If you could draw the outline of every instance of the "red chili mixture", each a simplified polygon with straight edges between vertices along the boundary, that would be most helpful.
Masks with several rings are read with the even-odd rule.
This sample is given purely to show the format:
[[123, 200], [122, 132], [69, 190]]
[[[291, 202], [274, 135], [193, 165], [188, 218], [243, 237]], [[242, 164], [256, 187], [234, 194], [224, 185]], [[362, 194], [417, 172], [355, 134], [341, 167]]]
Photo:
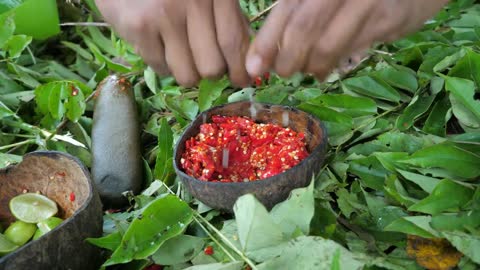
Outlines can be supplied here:
[[[205, 123], [200, 126], [200, 133], [186, 141], [186, 149], [181, 158], [181, 168], [189, 175], [198, 179], [207, 181], [234, 182], [260, 180], [278, 174], [296, 165], [308, 156], [305, 141], [305, 135], [274, 124], [259, 124], [247, 117], [212, 116], [212, 123]], [[228, 157], [223, 157], [223, 153], [228, 153]], [[225, 163], [229, 164], [224, 168]]]

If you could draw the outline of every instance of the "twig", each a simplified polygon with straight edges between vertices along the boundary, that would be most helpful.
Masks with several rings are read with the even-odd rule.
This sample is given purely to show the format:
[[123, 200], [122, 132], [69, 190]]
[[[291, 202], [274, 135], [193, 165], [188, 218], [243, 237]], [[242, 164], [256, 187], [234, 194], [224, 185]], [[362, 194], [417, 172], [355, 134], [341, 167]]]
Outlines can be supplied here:
[[78, 26], [95, 27], [108, 27], [112, 26], [108, 23], [102, 22], [66, 22], [64, 23], [60, 23], [60, 26]]
[[260, 12], [256, 15], [249, 19], [249, 22], [252, 23], [256, 22], [257, 21], [261, 18], [273, 8], [278, 4], [278, 2], [274, 2], [268, 7], [264, 10]]

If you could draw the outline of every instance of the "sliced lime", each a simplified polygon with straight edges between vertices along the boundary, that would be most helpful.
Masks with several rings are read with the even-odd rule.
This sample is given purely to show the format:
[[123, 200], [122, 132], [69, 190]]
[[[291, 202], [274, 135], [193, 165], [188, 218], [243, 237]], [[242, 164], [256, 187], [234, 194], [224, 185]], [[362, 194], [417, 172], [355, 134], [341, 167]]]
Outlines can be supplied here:
[[37, 228], [35, 224], [23, 222], [24, 221], [16, 221], [13, 223], [6, 229], [4, 234], [7, 239], [11, 242], [17, 245], [21, 246], [23, 245], [31, 239], [35, 232]]
[[29, 223], [37, 223], [55, 215], [58, 210], [56, 203], [50, 199], [45, 196], [35, 193], [26, 193], [17, 196], [11, 199], [9, 205], [11, 213], [19, 220]]
[[38, 229], [35, 233], [33, 237], [33, 240], [35, 240], [54, 229], [56, 227], [62, 223], [64, 221], [60, 218], [56, 217], [51, 217], [47, 219], [38, 223], [37, 224]]
[[0, 234], [0, 257], [5, 255], [13, 251], [18, 248], [18, 246], [11, 242], [2, 234]]

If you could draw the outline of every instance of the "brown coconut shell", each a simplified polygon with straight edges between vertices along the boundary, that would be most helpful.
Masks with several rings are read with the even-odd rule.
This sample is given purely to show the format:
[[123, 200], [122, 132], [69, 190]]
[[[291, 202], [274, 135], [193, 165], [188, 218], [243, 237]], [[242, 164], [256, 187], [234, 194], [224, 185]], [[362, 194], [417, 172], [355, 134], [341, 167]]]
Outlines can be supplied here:
[[181, 169], [180, 160], [185, 150], [185, 143], [189, 138], [194, 137], [199, 133], [199, 128], [204, 121], [211, 122], [212, 115], [239, 116], [251, 117], [251, 102], [236, 102], [212, 108], [200, 114], [186, 129], [176, 144], [174, 156], [174, 167], [180, 179], [184, 183], [187, 190], [196, 198], [212, 208], [231, 212], [237, 198], [250, 192], [269, 209], [289, 196], [290, 191], [294, 189], [307, 186], [315, 175], [319, 172], [323, 164], [327, 148], [327, 136], [325, 127], [317, 118], [303, 111], [287, 106], [254, 103], [256, 114], [255, 120], [260, 123], [273, 123], [283, 125], [284, 113], [288, 113], [289, 122], [288, 127], [297, 132], [303, 132], [306, 137], [307, 149], [310, 155], [294, 167], [278, 175], [257, 181], [230, 183], [202, 181], [188, 175]]
[[88, 172], [79, 160], [67, 154], [56, 152], [45, 151], [26, 154], [21, 163], [0, 170], [0, 220], [4, 228], [15, 219], [11, 214], [9, 208], [9, 201], [14, 197], [25, 192], [39, 192], [55, 201], [59, 209], [57, 216], [65, 221], [54, 229], [36, 240], [29, 242], [12, 253], [0, 258], [0, 270], [37, 269], [98, 269], [102, 262], [100, 249], [86, 242], [85, 239], [89, 237], [98, 237], [102, 235], [103, 216], [101, 203], [98, 195], [93, 186]]

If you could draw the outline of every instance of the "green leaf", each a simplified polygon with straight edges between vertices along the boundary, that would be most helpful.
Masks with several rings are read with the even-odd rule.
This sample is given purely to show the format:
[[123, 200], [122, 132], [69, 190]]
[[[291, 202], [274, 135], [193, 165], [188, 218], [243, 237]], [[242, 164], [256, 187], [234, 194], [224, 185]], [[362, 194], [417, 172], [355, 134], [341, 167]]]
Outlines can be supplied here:
[[384, 189], [387, 194], [393, 199], [399, 203], [403, 205], [408, 207], [414, 204], [418, 201], [416, 199], [411, 197], [406, 190], [402, 184], [399, 180], [396, 175], [388, 175], [386, 178]]
[[416, 152], [408, 158], [399, 162], [402, 162], [423, 168], [439, 168], [447, 170], [453, 174], [465, 178], [474, 178], [480, 176], [480, 159], [478, 155], [464, 150], [451, 143], [443, 143], [424, 148]]
[[388, 67], [383, 67], [379, 70], [374, 73], [377, 76], [386, 82], [395, 87], [406, 90], [412, 93], [415, 93], [418, 87], [418, 83], [414, 72], [409, 72], [407, 68], [395, 68], [390, 66]]
[[122, 240], [122, 236], [120, 232], [116, 232], [99, 238], [87, 238], [86, 241], [90, 243], [99, 247], [113, 251], [117, 249], [120, 245]]
[[383, 166], [385, 168], [391, 172], [395, 172], [399, 167], [401, 169], [405, 167], [404, 164], [399, 163], [399, 161], [401, 161], [408, 157], [408, 153], [402, 152], [378, 152], [373, 154], [380, 162]]
[[168, 195], [166, 196], [157, 198], [144, 209], [140, 216], [135, 218], [129, 226], [122, 239], [121, 244], [114, 252], [110, 258], [103, 264], [106, 266], [129, 262], [133, 260], [144, 259], [155, 253], [162, 244], [167, 240], [180, 234], [185, 230], [187, 225], [192, 221], [193, 215], [189, 206], [174, 195]]
[[157, 92], [157, 76], [155, 72], [151, 67], [147, 67], [144, 72], [144, 76], [145, 82], [147, 86], [153, 94], [156, 94]]
[[18, 58], [27, 46], [31, 43], [32, 39], [33, 38], [25, 35], [13, 35], [7, 42], [4, 47], [8, 52], [10, 58]]
[[188, 235], [180, 235], [166, 241], [152, 256], [153, 261], [158, 264], [165, 265], [173, 265], [178, 264], [189, 261], [196, 255], [201, 252], [204, 245], [204, 240], [201, 238]]
[[398, 118], [396, 123], [396, 127], [401, 131], [409, 129], [414, 123], [417, 119], [421, 117], [424, 113], [428, 111], [435, 97], [433, 94], [429, 96], [415, 96], [410, 103], [403, 112]]
[[178, 106], [180, 110], [179, 112], [183, 114], [182, 115], [186, 116], [187, 119], [194, 120], [198, 113], [199, 109], [198, 103], [194, 101], [189, 99], [183, 99], [179, 101], [178, 102]]
[[65, 102], [66, 115], [69, 120], [73, 122], [77, 122], [84, 113], [86, 108], [85, 99], [83, 92], [77, 86], [77, 84], [70, 84], [66, 83], [65, 86], [70, 89], [66, 103]]
[[434, 189], [430, 195], [417, 203], [409, 207], [408, 211], [412, 211], [430, 214], [436, 214], [440, 213], [444, 211], [453, 210], [457, 210], [462, 207], [471, 200], [474, 192], [472, 189], [447, 179], [446, 179], [437, 184]]
[[0, 100], [0, 119], [10, 116], [14, 115], [15, 113], [10, 109], [2, 102]]
[[326, 238], [330, 238], [334, 233], [337, 227], [336, 214], [332, 210], [325, 206], [323, 206], [321, 200], [315, 200], [315, 212], [311, 222], [310, 235], [315, 236], [321, 236]]
[[254, 94], [256, 90], [255, 88], [245, 88], [241, 90], [233, 93], [228, 97], [228, 101], [229, 103], [242, 101], [246, 101], [251, 99]]
[[258, 270], [277, 269], [331, 269], [335, 257], [339, 257], [338, 269], [352, 270], [359, 269], [363, 269], [364, 264], [355, 258], [354, 254], [349, 251], [339, 244], [331, 240], [324, 239], [319, 237], [302, 236], [291, 241], [279, 257], [277, 257], [257, 266]]
[[[108, 57], [104, 55], [93, 41], [89, 38], [83, 34], [81, 34], [82, 37], [85, 43], [88, 47], [89, 49], [95, 57], [98, 62], [103, 63], [110, 69], [114, 71], [122, 73], [126, 73], [131, 71], [131, 68], [114, 62]], [[91, 28], [93, 27], [88, 27]]]
[[207, 79], [203, 79], [199, 84], [199, 90], [198, 105], [200, 111], [204, 111], [210, 108], [213, 102], [220, 97], [223, 91], [229, 86], [229, 82], [227, 78], [220, 79], [222, 80], [212, 81]]
[[86, 59], [87, 60], [92, 61], [93, 59], [93, 57], [91, 53], [83, 48], [79, 45], [71, 42], [66, 41], [62, 41], [61, 43], [68, 48], [69, 48], [74, 51], [80, 56]]
[[352, 117], [356, 117], [370, 115], [377, 113], [377, 107], [375, 101], [369, 98], [363, 97], [356, 97], [344, 94], [325, 94], [313, 99], [305, 101], [309, 104], [327, 107], [336, 111], [342, 113], [346, 114]]
[[243, 267], [244, 262], [231, 262], [229, 263], [216, 263], [200, 265], [197, 265], [186, 268], [185, 270], [241, 270]]
[[281, 250], [271, 251], [265, 251], [269, 248], [279, 246], [285, 243], [285, 240], [280, 226], [274, 223], [273, 219], [262, 204], [251, 194], [247, 194], [240, 197], [236, 202], [234, 206], [234, 211], [237, 224], [239, 240], [243, 249], [249, 257], [253, 256], [270, 258], [278, 255]]
[[53, 118], [58, 120], [62, 118], [65, 112], [65, 107], [64, 103], [68, 97], [67, 87], [62, 83], [55, 83], [51, 89], [50, 94], [48, 100], [48, 109], [50, 113]]
[[377, 190], [382, 190], [385, 179], [385, 175], [389, 172], [381, 164], [376, 157], [373, 156], [364, 158], [360, 159], [357, 159], [350, 162], [350, 166], [348, 170], [349, 172], [359, 176], [361, 181], [364, 186]]
[[350, 139], [353, 135], [352, 128], [353, 130], [353, 118], [345, 114], [340, 113], [336, 111], [325, 107], [312, 105], [313, 104], [303, 103], [298, 106], [298, 108], [307, 112], [311, 113], [317, 117], [325, 124], [327, 131], [330, 143], [333, 145], [337, 145], [342, 143]]
[[377, 78], [370, 76], [361, 76], [348, 79], [342, 82], [344, 85], [353, 91], [358, 93], [364, 95], [388, 101], [396, 102], [400, 102], [400, 94], [393, 88], [384, 81], [379, 78]]
[[352, 192], [348, 192], [348, 190], [344, 188], [340, 188], [336, 193], [337, 197], [338, 197], [337, 202], [340, 209], [342, 213], [345, 217], [350, 218], [351, 214], [355, 212], [357, 210], [366, 210], [367, 207], [360, 202], [356, 194]]
[[[454, 100], [451, 99], [453, 111], [457, 118], [461, 121], [466, 121], [475, 124], [475, 127], [480, 127], [480, 101], [474, 100], [474, 95], [475, 91], [474, 84], [472, 81], [459, 78], [445, 76], [445, 86], [446, 90], [452, 94], [454, 98]], [[459, 107], [460, 103], [464, 108]], [[465, 118], [469, 117], [468, 121]]]
[[419, 69], [420, 76], [426, 77], [426, 79], [430, 79], [436, 74], [433, 70], [434, 66], [441, 61], [446, 57], [454, 54], [458, 52], [459, 48], [454, 47], [440, 46], [440, 45], [433, 48], [428, 49], [428, 52], [424, 56], [424, 60]]
[[464, 57], [458, 61], [454, 67], [450, 71], [447, 76], [453, 77], [457, 77], [466, 79], [474, 81], [477, 87], [480, 87], [480, 54], [476, 53], [470, 49], [467, 49]]
[[431, 228], [430, 224], [431, 220], [431, 216], [409, 216], [405, 217], [401, 217], [385, 227], [385, 231], [389, 231], [405, 233], [405, 234], [414, 235], [426, 238], [431, 238], [439, 236], [438, 232]]
[[7, 42], [12, 36], [13, 35], [15, 30], [15, 26], [13, 16], [0, 16], [0, 48], [3, 48]]
[[[109, 40], [111, 39], [105, 37], [101, 32], [98, 27], [87, 27], [87, 29], [91, 37], [91, 38], [96, 45], [105, 52], [109, 54], [110, 55], [115, 56], [119, 55], [113, 44], [112, 40]], [[92, 20], [91, 16], [88, 21], [92, 22]]]
[[431, 222], [431, 227], [439, 231], [452, 231], [459, 230], [459, 231], [470, 228], [477, 228], [480, 224], [480, 211], [476, 210], [472, 211], [455, 213], [450, 213], [433, 216]]
[[462, 49], [457, 52], [444, 58], [444, 59], [439, 62], [433, 67], [433, 71], [436, 72], [442, 72], [449, 67], [453, 65], [466, 54], [466, 50]]
[[174, 174], [173, 163], [173, 133], [170, 127], [166, 118], [162, 118], [160, 124], [158, 135], [158, 151], [155, 166], [154, 173], [155, 179], [159, 179], [169, 184], [171, 176]]
[[22, 156], [11, 154], [4, 153], [0, 153], [0, 168], [3, 168], [15, 163], [18, 163], [22, 161]]
[[434, 105], [422, 129], [424, 132], [443, 137], [445, 137], [446, 133], [447, 114], [450, 108], [450, 103], [448, 97], [445, 97], [440, 100], [434, 103]]
[[295, 92], [293, 95], [293, 97], [294, 97], [300, 101], [305, 102], [307, 102], [316, 98], [322, 95], [322, 91], [320, 89], [316, 88], [306, 88]]
[[442, 235], [458, 250], [471, 259], [474, 263], [480, 264], [480, 236], [476, 235], [469, 234], [461, 232], [443, 232]]
[[288, 92], [292, 90], [293, 88], [288, 86], [280, 85], [272, 85], [260, 91], [257, 90], [256, 94], [255, 99], [257, 102], [274, 104], [281, 104], [288, 96]]
[[308, 187], [295, 189], [291, 192], [288, 199], [278, 204], [271, 210], [270, 215], [272, 216], [274, 223], [279, 225], [286, 236], [291, 236], [295, 230], [299, 229], [306, 235], [308, 235], [311, 221], [314, 214], [314, 203], [313, 190], [314, 183], [313, 179]]
[[416, 184], [421, 188], [428, 193], [432, 193], [432, 192], [436, 186], [440, 183], [440, 180], [435, 178], [422, 175], [399, 169], [396, 170], [406, 179]]

